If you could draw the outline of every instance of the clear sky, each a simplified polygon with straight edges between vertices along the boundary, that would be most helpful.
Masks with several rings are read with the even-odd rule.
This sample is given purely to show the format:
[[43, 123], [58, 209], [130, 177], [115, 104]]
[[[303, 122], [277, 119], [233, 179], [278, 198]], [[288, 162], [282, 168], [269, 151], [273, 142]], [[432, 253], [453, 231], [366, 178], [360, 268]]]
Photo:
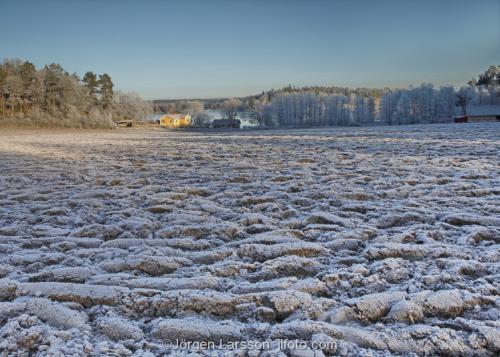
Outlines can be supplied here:
[[286, 85], [327, 85], [379, 87], [399, 87], [426, 82], [459, 85], [487, 69], [489, 65], [500, 64], [500, 0], [200, 0], [86, 0], [0, 0], [0, 58], [16, 57], [32, 61], [37, 66], [53, 62], [60, 63], [67, 71], [82, 74], [88, 70], [110, 74], [117, 88], [127, 91], [136, 91], [147, 99], [166, 98], [199, 98], [243, 96]]

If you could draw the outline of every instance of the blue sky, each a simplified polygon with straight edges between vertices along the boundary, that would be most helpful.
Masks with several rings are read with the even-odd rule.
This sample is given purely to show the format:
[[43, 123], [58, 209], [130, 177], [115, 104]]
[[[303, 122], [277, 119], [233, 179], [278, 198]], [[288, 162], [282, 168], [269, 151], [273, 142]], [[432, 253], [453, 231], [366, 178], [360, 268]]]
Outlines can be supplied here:
[[0, 58], [18, 57], [32, 61], [38, 66], [53, 62], [60, 63], [67, 71], [82, 74], [88, 70], [110, 74], [117, 88], [127, 91], [136, 91], [147, 99], [164, 98], [199, 98], [243, 96], [286, 85], [327, 85], [379, 87], [402, 87], [423, 82], [460, 85], [494, 64], [500, 64], [500, 0], [296, 0], [256, 0], [252, 1], [224, 0], [185, 0], [181, 1], [137, 0], [55, 0], [33, 1], [0, 0]]

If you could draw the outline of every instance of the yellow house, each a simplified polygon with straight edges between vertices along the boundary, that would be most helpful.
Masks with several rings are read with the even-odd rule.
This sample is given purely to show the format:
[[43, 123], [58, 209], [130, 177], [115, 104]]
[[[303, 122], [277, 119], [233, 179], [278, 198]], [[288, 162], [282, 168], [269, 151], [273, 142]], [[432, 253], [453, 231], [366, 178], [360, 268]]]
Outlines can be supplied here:
[[166, 114], [162, 116], [161, 116], [159, 120], [161, 128], [162, 127], [169, 127], [171, 128], [186, 127], [191, 125], [191, 116], [188, 114]]

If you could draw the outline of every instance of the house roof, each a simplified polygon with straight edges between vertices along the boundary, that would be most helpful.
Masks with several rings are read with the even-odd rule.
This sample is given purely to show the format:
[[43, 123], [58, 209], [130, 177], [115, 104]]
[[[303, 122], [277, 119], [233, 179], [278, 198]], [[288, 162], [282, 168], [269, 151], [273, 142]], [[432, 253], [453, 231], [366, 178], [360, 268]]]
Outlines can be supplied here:
[[182, 119], [186, 117], [188, 115], [186, 114], [166, 114], [163, 116], [166, 116], [173, 119]]
[[154, 114], [156, 115], [151, 115], [149, 118], [152, 120], [158, 120], [166, 116], [173, 119], [181, 119], [185, 118], [188, 114]]
[[500, 105], [468, 105], [466, 111], [468, 116], [493, 116], [500, 115]]

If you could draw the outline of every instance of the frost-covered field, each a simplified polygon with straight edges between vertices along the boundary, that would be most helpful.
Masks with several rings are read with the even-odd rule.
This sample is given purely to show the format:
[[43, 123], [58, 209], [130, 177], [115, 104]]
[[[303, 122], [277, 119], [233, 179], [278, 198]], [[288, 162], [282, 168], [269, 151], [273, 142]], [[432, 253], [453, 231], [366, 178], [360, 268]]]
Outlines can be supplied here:
[[[459, 125], [210, 133], [199, 133], [135, 130], [74, 132], [0, 131], [0, 351], [5, 355], [89, 355], [148, 356], [165, 354], [177, 339], [191, 341], [190, 351], [209, 354], [195, 343], [213, 344], [257, 341], [268, 350], [264, 356], [289, 355], [395, 355], [406, 354], [497, 355], [500, 351], [500, 167], [500, 124]], [[315, 348], [308, 350], [283, 345], [298, 339]], [[243, 350], [223, 351], [227, 355], [246, 355]], [[259, 350], [252, 349], [246, 354], [257, 357]]]

